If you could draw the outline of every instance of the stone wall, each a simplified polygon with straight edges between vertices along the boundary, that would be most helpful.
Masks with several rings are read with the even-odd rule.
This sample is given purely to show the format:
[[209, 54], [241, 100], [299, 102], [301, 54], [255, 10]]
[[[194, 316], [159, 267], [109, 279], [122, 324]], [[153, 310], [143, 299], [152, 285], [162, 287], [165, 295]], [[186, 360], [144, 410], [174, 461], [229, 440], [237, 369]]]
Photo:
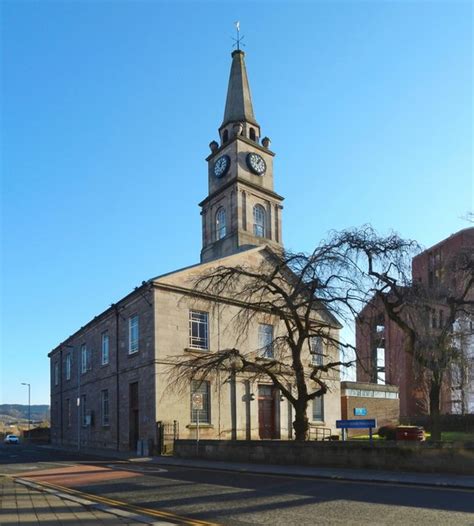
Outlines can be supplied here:
[[299, 443], [292, 441], [233, 441], [201, 440], [197, 451], [195, 440], [178, 440], [175, 444], [175, 456], [183, 458], [198, 458], [210, 460], [257, 463], [299, 465], [318, 467], [327, 467], [392, 470], [426, 472], [442, 472], [474, 475], [474, 444], [458, 445], [454, 444], [418, 443], [395, 443], [377, 442], [371, 443], [347, 442], [307, 442]]

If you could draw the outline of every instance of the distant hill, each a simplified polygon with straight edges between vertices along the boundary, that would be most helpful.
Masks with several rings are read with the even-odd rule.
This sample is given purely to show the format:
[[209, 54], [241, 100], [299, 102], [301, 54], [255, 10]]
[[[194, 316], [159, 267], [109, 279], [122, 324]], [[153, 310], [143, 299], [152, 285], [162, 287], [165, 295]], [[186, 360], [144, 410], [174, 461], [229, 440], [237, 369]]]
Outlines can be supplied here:
[[[0, 420], [10, 419], [15, 420], [28, 420], [28, 405], [14, 404], [0, 404]], [[32, 421], [40, 421], [45, 420], [49, 421], [50, 417], [50, 409], [49, 405], [31, 405], [31, 413], [30, 417]]]

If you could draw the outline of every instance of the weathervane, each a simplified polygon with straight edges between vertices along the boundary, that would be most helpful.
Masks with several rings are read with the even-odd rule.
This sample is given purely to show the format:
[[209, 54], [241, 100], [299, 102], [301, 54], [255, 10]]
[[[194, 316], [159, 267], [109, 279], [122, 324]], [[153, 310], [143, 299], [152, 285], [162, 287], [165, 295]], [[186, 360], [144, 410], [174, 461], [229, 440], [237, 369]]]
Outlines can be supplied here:
[[240, 34], [240, 21], [236, 21], [235, 23], [237, 38], [233, 38], [234, 42], [233, 47], [235, 46], [237, 50], [240, 50], [240, 45], [244, 46], [246, 45], [242, 43], [244, 36], [241, 37]]

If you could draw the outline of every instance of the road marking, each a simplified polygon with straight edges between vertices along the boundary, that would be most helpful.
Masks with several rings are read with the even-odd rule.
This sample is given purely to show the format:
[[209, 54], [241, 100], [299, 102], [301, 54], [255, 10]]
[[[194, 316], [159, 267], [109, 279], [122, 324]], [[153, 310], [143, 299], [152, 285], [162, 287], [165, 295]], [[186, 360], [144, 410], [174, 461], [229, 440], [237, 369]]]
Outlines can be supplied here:
[[[34, 484], [59, 491], [70, 495], [75, 496], [92, 501], [123, 509], [137, 513], [159, 518], [163, 519], [167, 519], [181, 525], [192, 526], [220, 526], [219, 524], [181, 516], [173, 513], [139, 506], [97, 495], [91, 494], [43, 481], [39, 482], [34, 481]], [[18, 478], [19, 482], [24, 481], [31, 483], [28, 479], [12, 476], [13, 480]]]
[[39, 466], [25, 466], [21, 465], [19, 466], [15, 466], [15, 469], [18, 470], [27, 470], [27, 471], [36, 469], [40, 469]]
[[107, 464], [106, 467], [115, 470], [119, 470], [135, 472], [144, 473], [144, 474], [151, 473], [159, 473], [168, 472], [167, 469], [150, 466], [143, 466], [125, 467], [121, 466], [123, 465], [118, 466], [114, 464]]

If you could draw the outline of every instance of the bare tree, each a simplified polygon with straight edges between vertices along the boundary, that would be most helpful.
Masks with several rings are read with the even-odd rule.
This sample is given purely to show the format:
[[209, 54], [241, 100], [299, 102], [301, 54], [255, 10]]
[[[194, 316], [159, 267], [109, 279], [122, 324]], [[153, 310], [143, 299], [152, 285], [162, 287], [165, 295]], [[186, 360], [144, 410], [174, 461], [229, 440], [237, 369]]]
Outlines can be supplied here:
[[[353, 347], [339, 341], [340, 320], [350, 319], [366, 299], [359, 286], [357, 267], [345, 254], [337, 238], [320, 244], [312, 254], [273, 253], [268, 249], [262, 250], [263, 259], [260, 265], [216, 266], [193, 281], [194, 291], [202, 297], [208, 298], [211, 305], [231, 304], [237, 313], [233, 318], [232, 334], [235, 334], [235, 346], [217, 352], [179, 359], [174, 366], [175, 385], [187, 384], [192, 379], [202, 380], [216, 376], [218, 372], [226, 371], [230, 374], [244, 373], [250, 378], [264, 378], [270, 381], [294, 407], [294, 427], [296, 441], [308, 439], [309, 422], [307, 412], [309, 402], [325, 394], [330, 388], [331, 379], [339, 382], [339, 367], [352, 365], [339, 360], [340, 346]], [[269, 340], [261, 341], [258, 346], [249, 348], [248, 329], [266, 317], [270, 320], [278, 320], [281, 329]], [[312, 352], [315, 359], [306, 360]]]
[[[347, 248], [347, 255], [357, 260], [370, 283], [368, 287], [374, 297], [381, 301], [389, 318], [401, 328], [405, 336], [405, 350], [423, 370], [429, 394], [429, 409], [432, 422], [432, 440], [441, 439], [440, 420], [441, 394], [445, 380], [455, 364], [459, 364], [461, 357], [459, 347], [456, 343], [455, 324], [461, 316], [472, 316], [474, 272], [474, 256], [471, 250], [460, 252], [445, 263], [436, 284], [426, 284], [420, 281], [412, 282], [408, 269], [414, 251], [417, 247], [415, 243], [406, 242], [394, 235], [391, 239], [380, 237], [370, 228], [342, 233], [339, 239]], [[450, 278], [443, 280], [441, 274]]]

